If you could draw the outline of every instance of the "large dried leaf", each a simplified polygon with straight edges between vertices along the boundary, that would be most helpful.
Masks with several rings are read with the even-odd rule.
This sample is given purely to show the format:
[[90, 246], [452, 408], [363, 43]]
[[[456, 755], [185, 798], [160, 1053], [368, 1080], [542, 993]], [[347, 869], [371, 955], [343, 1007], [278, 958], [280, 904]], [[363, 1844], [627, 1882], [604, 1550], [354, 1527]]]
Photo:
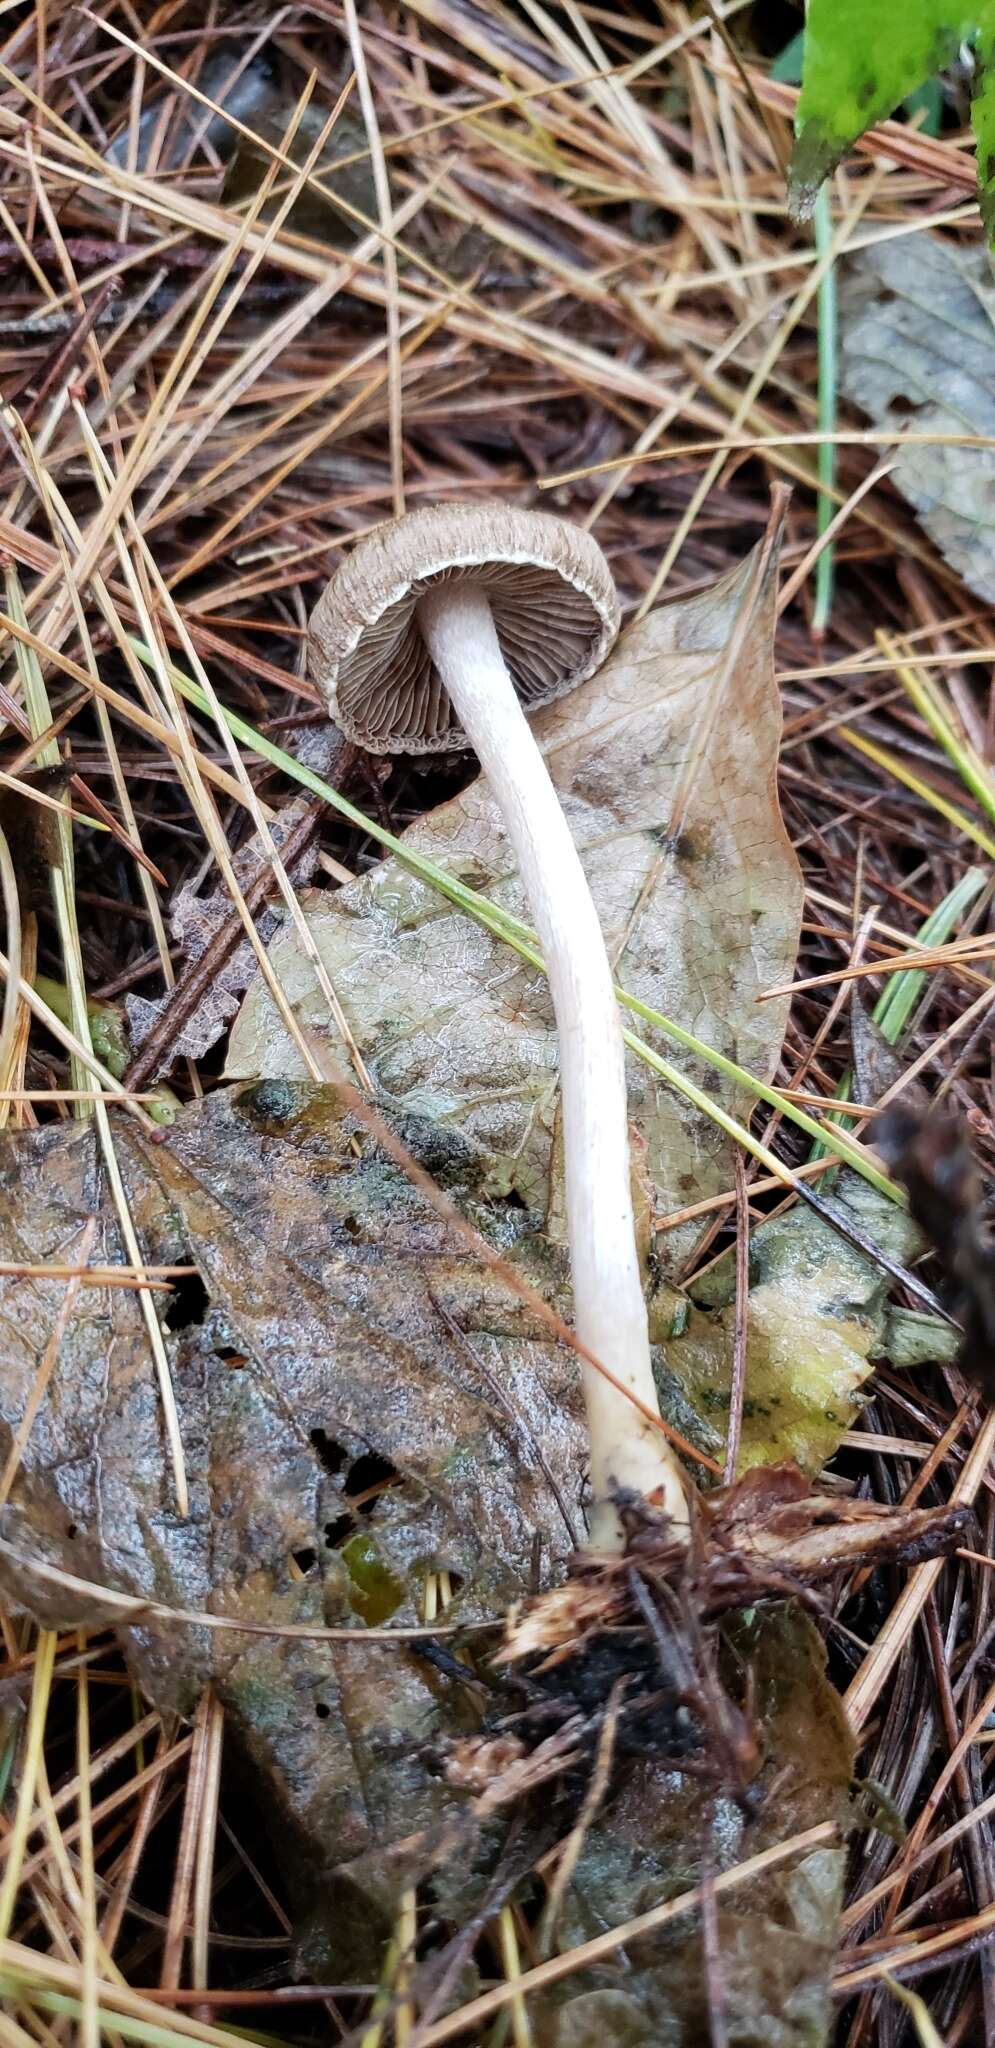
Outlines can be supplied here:
[[[269, 1082], [186, 1110], [160, 1145], [118, 1120], [115, 1142], [145, 1257], [152, 1263], [195, 1263], [202, 1280], [181, 1282], [167, 1312], [167, 1334], [190, 1485], [190, 1518], [178, 1517], [156, 1379], [135, 1295], [88, 1285], [77, 1294], [0, 1526], [17, 1551], [139, 1598], [281, 1625], [417, 1624], [427, 1569], [451, 1572], [460, 1616], [493, 1615], [528, 1584], [537, 1535], [548, 1567], [570, 1546], [546, 1471], [577, 1518], [585, 1453], [573, 1361], [452, 1232], [366, 1135], [342, 1120], [329, 1093]], [[428, 1824], [448, 1798], [426, 1758], [434, 1733], [458, 1725], [463, 1694], [400, 1644], [259, 1640], [149, 1621], [131, 1632], [130, 1653], [142, 1684], [157, 1704], [187, 1708], [210, 1678], [275, 1801], [273, 1822], [324, 1877], [317, 1895], [337, 1933], [339, 1966], [368, 1973], [395, 1905], [396, 1880], [379, 1862], [379, 1846]], [[0, 1258], [31, 1263], [71, 1259], [87, 1217], [99, 1218], [90, 1262], [119, 1264], [126, 1258], [91, 1126], [73, 1126], [0, 1139]], [[562, 1266], [516, 1208], [480, 1197], [481, 1161], [457, 1132], [435, 1134], [409, 1118], [403, 1132], [437, 1180], [546, 1295], [555, 1297]], [[0, 1280], [0, 1467], [27, 1407], [65, 1296], [65, 1280]], [[76, 1620], [79, 1603], [6, 1563], [0, 1573], [6, 1591], [52, 1623]]]
[[[772, 671], [773, 567], [757, 600], [745, 644], [718, 699], [724, 651], [751, 586], [754, 558], [706, 592], [659, 609], [628, 630], [599, 674], [573, 696], [539, 714], [533, 723], [581, 850], [618, 979], [627, 989], [759, 1075], [770, 1077], [787, 1017], [782, 1003], [757, 1004], [759, 991], [791, 975], [802, 903], [799, 871], [778, 811], [774, 779], [782, 714]], [[311, 930], [368, 1067], [384, 1100], [466, 1134], [490, 1156], [490, 1188], [515, 1192], [538, 1217], [556, 1212], [550, 1169], [556, 1110], [556, 1035], [546, 981], [393, 858], [350, 887], [307, 899]], [[628, 1063], [630, 1113], [646, 1143], [645, 1167], [660, 1212], [682, 1207], [732, 1184], [731, 1149], [719, 1130], [632, 1056]], [[488, 786], [480, 779], [407, 832], [408, 845], [527, 920], [528, 910]], [[302, 1075], [300, 1059], [260, 978], [256, 979], [233, 1029], [227, 1066], [230, 1077]], [[315, 1037], [332, 1029], [313, 971], [290, 928], [270, 945], [272, 963], [302, 1025]], [[727, 1108], [746, 1113], [749, 1101], [714, 1070], [662, 1046]], [[686, 1259], [699, 1229], [689, 1225], [660, 1238], [661, 1257], [672, 1272]], [[678, 790], [689, 789], [676, 850], [666, 834]]]
[[[144, 1600], [283, 1627], [417, 1622], [426, 1570], [448, 1570], [462, 1620], [499, 1611], [530, 1582], [536, 1533], [554, 1570], [568, 1545], [550, 1481], [576, 1517], [585, 1462], [573, 1363], [355, 1123], [338, 1115], [331, 1093], [264, 1081], [187, 1109], [161, 1144], [116, 1120], [117, 1153], [147, 1261], [196, 1265], [163, 1311], [192, 1494], [189, 1518], [177, 1516], [156, 1380], [133, 1293], [95, 1286], [78, 1291], [0, 1523], [0, 1585], [52, 1626], [101, 1617], [101, 1604], [12, 1562], [11, 1552]], [[377, 1969], [401, 1890], [418, 1874], [445, 1917], [461, 1926], [477, 1911], [508, 1830], [504, 1817], [466, 1829], [466, 1796], [438, 1766], [456, 1736], [479, 1729], [479, 1702], [404, 1643], [241, 1636], [173, 1623], [149, 1611], [127, 1630], [130, 1660], [153, 1701], [185, 1710], [210, 1679], [267, 1796], [267, 1825], [302, 1903], [304, 1962], [320, 1974], [366, 1978]], [[719, 1868], [819, 1819], [848, 1817], [849, 1739], [812, 1630], [786, 1611], [739, 1630], [727, 1682], [744, 1699], [754, 1674], [765, 1787], [778, 1790], [752, 1821], [715, 1785], [636, 1758], [616, 1777], [564, 1905], [563, 1938], [580, 1939], [699, 1877], [710, 1852]], [[720, 1913], [723, 1972], [743, 2017], [742, 2039], [798, 2048], [821, 2041], [843, 1852], [827, 1848], [735, 1896]], [[0, 1139], [0, 1257], [30, 1263], [68, 1259], [94, 1216], [93, 1263], [122, 1263], [125, 1255], [92, 1128], [77, 1125]], [[641, 1952], [635, 1970], [610, 1966], [557, 1992], [542, 2038], [574, 2048], [610, 2022], [616, 2038], [690, 2045], [701, 2037], [704, 1992], [699, 1929], [691, 1922]], [[563, 1262], [518, 1207], [481, 1194], [488, 1163], [462, 1135], [407, 1118], [402, 1135], [461, 1208], [547, 1298], [562, 1303]], [[6, 1458], [48, 1354], [64, 1298], [63, 1280], [0, 1282], [0, 1458]], [[520, 1866], [569, 1826], [576, 1805], [565, 1789], [556, 1805], [517, 1819]], [[820, 1524], [814, 1570], [824, 1573], [830, 1538]], [[760, 1574], [795, 1557], [780, 1540]], [[881, 1534], [854, 1531], [859, 1558]]]
[[842, 289], [841, 387], [881, 430], [919, 437], [895, 453], [894, 480], [945, 557], [973, 591], [989, 601], [995, 598], [995, 447], [930, 443], [931, 435], [995, 437], [995, 287], [986, 250], [919, 236], [866, 249], [847, 264]]

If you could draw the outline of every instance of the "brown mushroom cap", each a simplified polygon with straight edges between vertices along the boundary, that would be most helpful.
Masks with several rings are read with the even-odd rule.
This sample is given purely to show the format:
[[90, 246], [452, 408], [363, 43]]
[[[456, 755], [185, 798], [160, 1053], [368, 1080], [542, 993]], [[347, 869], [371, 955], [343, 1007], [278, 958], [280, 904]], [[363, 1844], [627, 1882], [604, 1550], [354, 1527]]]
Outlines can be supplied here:
[[619, 624], [618, 600], [606, 561], [590, 534], [550, 514], [494, 503], [445, 504], [424, 508], [372, 531], [355, 546], [328, 584], [310, 619], [308, 654], [311, 675], [328, 697], [330, 714], [346, 736], [372, 752], [430, 752], [465, 746], [467, 742], [431, 660], [417, 621], [418, 600], [438, 583], [466, 580], [486, 593], [504, 658], [523, 706], [533, 709], [562, 695], [594, 673], [615, 639]]

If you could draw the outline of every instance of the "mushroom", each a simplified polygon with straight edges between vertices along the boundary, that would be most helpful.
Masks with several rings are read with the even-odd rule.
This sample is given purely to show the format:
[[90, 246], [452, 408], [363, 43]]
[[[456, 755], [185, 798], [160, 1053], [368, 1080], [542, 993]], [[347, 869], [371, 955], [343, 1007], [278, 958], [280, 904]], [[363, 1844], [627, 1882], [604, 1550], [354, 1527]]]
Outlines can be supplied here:
[[502, 813], [542, 946], [558, 1028], [568, 1231], [577, 1339], [620, 1383], [581, 1360], [591, 1456], [591, 1545], [618, 1551], [624, 1542], [614, 1496], [623, 1489], [649, 1496], [677, 1522], [687, 1522], [681, 1471], [663, 1433], [649, 1417], [659, 1415], [634, 1232], [623, 1041], [603, 935], [573, 838], [524, 712], [558, 698], [593, 674], [616, 638], [620, 614], [610, 571], [593, 537], [554, 516], [503, 505], [449, 503], [410, 513], [361, 539], [328, 584], [310, 620], [310, 673], [328, 697], [331, 716], [350, 739], [369, 751], [423, 753], [472, 745]]

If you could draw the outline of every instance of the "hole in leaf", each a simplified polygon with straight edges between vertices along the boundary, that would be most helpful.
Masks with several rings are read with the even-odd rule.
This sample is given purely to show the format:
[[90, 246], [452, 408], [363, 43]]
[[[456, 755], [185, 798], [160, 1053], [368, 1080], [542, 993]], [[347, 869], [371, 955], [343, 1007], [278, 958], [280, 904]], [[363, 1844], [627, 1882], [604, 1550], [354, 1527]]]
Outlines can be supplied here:
[[449, 1582], [450, 1594], [453, 1599], [461, 1592], [465, 1583], [463, 1575], [455, 1571], [449, 1571], [448, 1576]]
[[232, 1370], [238, 1370], [243, 1368], [249, 1363], [246, 1355], [231, 1347], [216, 1347], [214, 1355]]
[[329, 1718], [331, 1711], [330, 1707], [325, 1701], [317, 1701], [315, 1707], [315, 1712], [317, 1717], [323, 1720]]
[[177, 1278], [171, 1290], [166, 1307], [164, 1320], [167, 1328], [174, 1332], [202, 1324], [210, 1303], [210, 1297], [200, 1273], [191, 1272]]
[[398, 1482], [400, 1475], [391, 1463], [375, 1452], [366, 1452], [354, 1461], [344, 1482], [344, 1492], [358, 1512], [365, 1515], [371, 1514], [379, 1496], [388, 1487]]
[[77, 1536], [79, 1532], [78, 1527], [74, 1522], [70, 1522], [67, 1526], [66, 1531], [66, 1536], [68, 1540], [74, 1540]]
[[890, 401], [889, 411], [893, 417], [904, 418], [910, 417], [918, 413], [921, 409], [921, 402], [902, 394], [897, 394]]
[[315, 1548], [309, 1546], [295, 1551], [291, 1554], [301, 1573], [305, 1575], [313, 1569], [317, 1561], [317, 1552]]
[[310, 1431], [310, 1441], [324, 1469], [333, 1475], [337, 1475], [347, 1460], [348, 1454], [345, 1448], [328, 1436], [323, 1428], [315, 1428]]
[[336, 1518], [325, 1525], [325, 1539], [326, 1547], [330, 1549], [340, 1548], [350, 1537], [355, 1531], [355, 1523], [352, 1514], [346, 1514]]
[[362, 1227], [355, 1217], [351, 1216], [346, 1216], [342, 1221], [342, 1227], [352, 1238], [359, 1238], [362, 1234]]

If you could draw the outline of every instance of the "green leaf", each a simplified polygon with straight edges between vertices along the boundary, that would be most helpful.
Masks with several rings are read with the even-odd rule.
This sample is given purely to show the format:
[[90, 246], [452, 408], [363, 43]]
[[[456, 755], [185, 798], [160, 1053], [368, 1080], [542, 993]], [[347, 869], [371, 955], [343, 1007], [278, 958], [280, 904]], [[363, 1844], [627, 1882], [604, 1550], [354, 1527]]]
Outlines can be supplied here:
[[943, 105], [943, 90], [938, 80], [934, 79], [927, 82], [908, 95], [904, 103], [906, 112], [911, 123], [919, 116], [918, 124], [919, 132], [935, 138], [939, 135], [942, 121]]
[[974, 0], [974, 6], [958, 6], [958, 0], [880, 0], [872, 7], [864, 0], [811, 0], [807, 18], [802, 90], [798, 110], [798, 134], [790, 174], [791, 201], [800, 213], [810, 212], [819, 186], [847, 151], [875, 123], [891, 115], [904, 99], [954, 60], [962, 45], [973, 46], [981, 75], [974, 110], [983, 212], [991, 229], [995, 170], [995, 94], [983, 71], [995, 45], [995, 0]]
[[801, 82], [803, 72], [805, 41], [805, 31], [802, 27], [790, 40], [777, 55], [770, 66], [770, 77], [777, 82], [796, 85]]

